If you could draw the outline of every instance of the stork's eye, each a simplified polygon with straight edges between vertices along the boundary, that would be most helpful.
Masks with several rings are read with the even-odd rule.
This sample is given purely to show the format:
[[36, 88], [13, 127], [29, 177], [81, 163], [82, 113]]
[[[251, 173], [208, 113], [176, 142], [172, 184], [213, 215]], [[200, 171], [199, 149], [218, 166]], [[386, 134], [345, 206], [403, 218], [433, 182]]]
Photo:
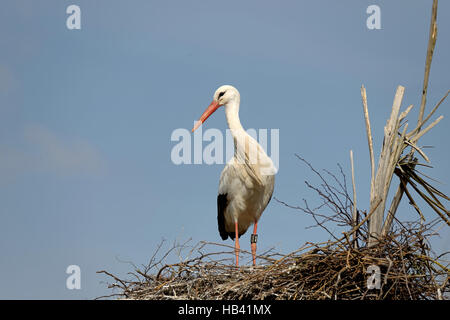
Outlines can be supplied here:
[[218, 100], [219, 99], [225, 94], [225, 90], [224, 92], [220, 92], [218, 96]]

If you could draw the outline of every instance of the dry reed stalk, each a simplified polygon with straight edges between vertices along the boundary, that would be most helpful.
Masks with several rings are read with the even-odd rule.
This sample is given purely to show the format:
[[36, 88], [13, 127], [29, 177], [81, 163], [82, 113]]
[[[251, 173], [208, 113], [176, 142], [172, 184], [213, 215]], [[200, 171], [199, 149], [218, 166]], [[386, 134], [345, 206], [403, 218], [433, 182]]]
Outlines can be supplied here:
[[367, 103], [367, 96], [365, 87], [362, 84], [361, 89], [361, 94], [362, 98], [364, 115], [365, 119], [366, 128], [368, 143], [370, 159], [371, 169], [371, 180], [370, 187], [371, 185], [370, 194], [370, 199], [374, 198], [372, 197], [374, 190], [375, 168], [374, 156], [373, 147], [373, 141], [372, 137], [370, 121]]
[[370, 205], [371, 209], [375, 203], [375, 199], [381, 199], [382, 201], [380, 206], [378, 207], [369, 223], [369, 246], [374, 245], [380, 236], [383, 222], [386, 199], [389, 189], [393, 174], [402, 150], [401, 145], [404, 142], [399, 138], [397, 134], [400, 124], [399, 112], [404, 93], [404, 87], [398, 86], [394, 99], [391, 114], [384, 129], [384, 138], [383, 145], [378, 163], [378, 167], [374, 182], [373, 194], [371, 191]]
[[[352, 216], [353, 224], [355, 227], [358, 223], [357, 201], [356, 190], [355, 178], [354, 169], [353, 152], [354, 151], [350, 150], [350, 155], [351, 169], [352, 177], [353, 197], [353, 203]], [[354, 235], [354, 237], [353, 241], [355, 246], [357, 245], [356, 240], [357, 235]]]
[[[418, 145], [418, 140], [442, 120], [443, 116], [439, 117], [424, 129], [422, 128], [449, 94], [449, 90], [432, 110], [424, 120], [423, 118], [425, 110], [431, 64], [437, 37], [437, 10], [438, 0], [433, 0], [429, 37], [425, 67], [422, 95], [417, 126], [407, 134], [407, 122], [402, 132], [398, 132], [403, 121], [412, 108], [412, 104], [398, 116], [400, 106], [404, 91], [403, 87], [399, 86], [395, 96], [391, 114], [385, 127], [383, 145], [378, 163], [377, 174], [373, 179], [373, 149], [371, 141], [370, 122], [368, 118], [366, 91], [363, 85], [361, 89], [366, 127], [369, 143], [369, 151], [371, 155], [372, 172], [370, 198], [370, 207], [373, 207], [375, 198], [381, 198], [382, 202], [369, 223], [370, 236], [368, 245], [375, 245], [378, 239], [387, 235], [391, 228], [394, 217], [404, 192], [408, 195], [409, 200], [422, 217], [423, 216], [407, 189], [407, 184], [416, 179], [411, 176], [414, 172], [418, 160], [413, 157], [415, 150], [426, 162], [430, 162], [429, 158]], [[445, 215], [449, 213], [434, 195], [447, 199], [445, 195], [430, 188], [424, 180], [417, 181], [417, 183], [424, 188], [426, 192], [420, 191], [414, 183], [412, 187], [445, 222], [450, 225]], [[385, 209], [387, 197], [394, 172], [399, 176], [400, 182], [385, 218]], [[408, 155], [401, 156], [407, 147], [411, 147]], [[405, 171], [406, 166], [410, 169]]]

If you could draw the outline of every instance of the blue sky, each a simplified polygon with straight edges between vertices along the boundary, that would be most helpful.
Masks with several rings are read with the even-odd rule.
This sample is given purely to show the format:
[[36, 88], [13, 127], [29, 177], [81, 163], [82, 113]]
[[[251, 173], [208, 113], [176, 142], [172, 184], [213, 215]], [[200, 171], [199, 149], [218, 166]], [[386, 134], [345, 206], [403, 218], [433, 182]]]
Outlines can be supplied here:
[[[280, 166], [276, 181], [274, 196], [293, 205], [302, 204], [303, 197], [314, 204], [318, 198], [305, 187], [304, 181], [318, 182], [313, 175], [293, 154], [298, 153], [319, 169], [336, 170], [339, 162], [349, 174], [349, 149], [354, 151], [359, 209], [368, 209], [370, 168], [360, 94], [361, 83], [366, 86], [376, 155], [381, 147], [383, 127], [389, 114], [397, 84], [407, 88], [401, 109], [413, 103], [415, 107], [409, 118], [415, 124], [420, 99], [432, 1], [221, 1], [7, 1], [2, 2], [0, 20], [0, 298], [40, 298], [90, 299], [110, 292], [102, 282], [108, 279], [94, 272], [103, 269], [122, 275], [133, 268], [122, 260], [145, 264], [161, 240], [220, 241], [216, 223], [216, 201], [218, 182], [223, 165], [174, 165], [169, 157], [175, 144], [170, 138], [175, 128], [189, 129], [211, 100], [215, 89], [223, 84], [233, 84], [241, 93], [240, 120], [245, 128], [280, 129]], [[294, 250], [305, 242], [327, 240], [328, 235], [317, 229], [304, 229], [314, 223], [310, 217], [272, 201], [259, 223], [259, 251], [273, 247], [282, 252]], [[429, 84], [428, 110], [449, 90], [450, 52], [450, 2], [440, 1], [438, 17], [438, 37]], [[435, 168], [425, 172], [441, 181], [440, 190], [450, 195], [449, 104], [447, 100], [436, 114], [445, 116], [442, 122], [423, 138], [420, 145], [434, 145], [427, 152]], [[66, 267], [72, 264], [80, 265], [82, 275], [82, 290], [66, 290]], [[66, 9], [71, 3], [81, 7], [81, 30], [68, 30]], [[377, 3], [381, 9], [381, 30], [368, 30], [366, 8]], [[218, 110], [205, 124], [204, 128], [226, 129], [224, 110]], [[432, 242], [436, 251], [449, 250], [450, 236], [448, 227], [442, 227], [441, 236]], [[405, 202], [401, 207], [404, 218], [417, 218], [414, 211]], [[247, 233], [241, 241], [242, 247], [250, 246]], [[436, 215], [425, 208], [426, 217], [432, 219]]]

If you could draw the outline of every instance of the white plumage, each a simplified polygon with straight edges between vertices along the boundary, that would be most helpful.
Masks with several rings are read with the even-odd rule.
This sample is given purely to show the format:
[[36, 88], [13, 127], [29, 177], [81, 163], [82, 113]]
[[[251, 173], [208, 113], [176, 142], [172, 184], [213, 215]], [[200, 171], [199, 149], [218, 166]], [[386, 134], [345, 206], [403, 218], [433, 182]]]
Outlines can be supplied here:
[[[251, 225], [258, 221], [262, 213], [270, 201], [274, 187], [274, 174], [268, 175], [258, 174], [259, 167], [257, 165], [245, 162], [240, 162], [240, 157], [235, 155], [226, 165], [221, 174], [219, 186], [219, 195], [227, 195], [227, 205], [222, 213], [218, 211], [218, 214], [223, 214], [225, 222], [224, 229], [227, 233], [234, 233], [235, 226], [235, 222], [238, 221], [238, 230], [239, 236], [245, 233], [249, 227]], [[264, 150], [259, 150], [259, 157], [266, 157], [273, 167], [272, 160], [265, 154]], [[234, 234], [229, 234], [233, 240]], [[224, 240], [227, 238], [221, 234]]]
[[251, 240], [253, 263], [255, 265], [256, 249], [256, 235], [257, 223], [270, 200], [274, 189], [274, 177], [276, 170], [271, 159], [267, 155], [263, 149], [243, 128], [239, 119], [240, 94], [235, 87], [227, 85], [221, 87], [215, 92], [213, 100], [194, 127], [192, 131], [196, 130], [220, 105], [225, 107], [226, 118], [234, 140], [235, 151], [232, 159], [227, 163], [220, 176], [219, 189], [217, 201], [218, 209], [218, 223], [219, 233], [224, 241], [229, 237], [235, 240], [236, 256], [236, 265], [238, 265], [239, 251], [239, 237], [246, 232], [249, 227], [254, 223], [254, 231]]

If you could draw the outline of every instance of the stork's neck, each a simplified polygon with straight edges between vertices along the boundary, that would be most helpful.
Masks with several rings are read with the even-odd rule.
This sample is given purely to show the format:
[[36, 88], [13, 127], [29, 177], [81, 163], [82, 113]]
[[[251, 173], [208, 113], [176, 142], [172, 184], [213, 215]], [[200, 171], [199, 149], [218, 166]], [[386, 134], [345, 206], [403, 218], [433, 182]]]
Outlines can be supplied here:
[[237, 100], [231, 100], [225, 107], [225, 111], [227, 122], [233, 136], [240, 133], [240, 132], [245, 131], [242, 126], [240, 122], [239, 115], [239, 103], [240, 103], [239, 99], [235, 99]]

